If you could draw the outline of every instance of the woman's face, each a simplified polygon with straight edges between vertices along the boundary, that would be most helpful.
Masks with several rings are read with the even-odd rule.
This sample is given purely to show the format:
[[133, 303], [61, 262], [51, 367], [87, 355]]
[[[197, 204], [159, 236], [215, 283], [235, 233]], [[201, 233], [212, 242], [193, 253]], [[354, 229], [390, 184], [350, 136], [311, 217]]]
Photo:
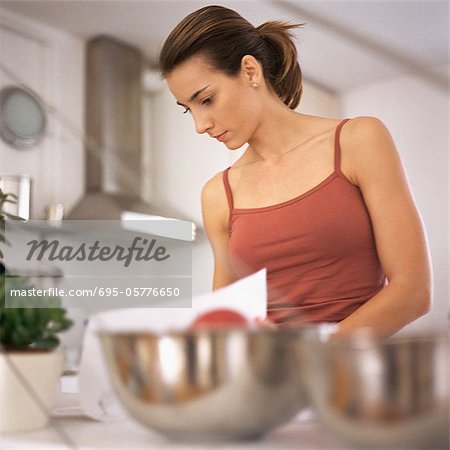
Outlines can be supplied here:
[[262, 102], [255, 88], [249, 84], [254, 80], [245, 69], [242, 69], [238, 77], [231, 77], [223, 73], [212, 70], [207, 63], [206, 59], [200, 56], [193, 56], [175, 68], [166, 79], [170, 90], [183, 110], [191, 114], [195, 123], [196, 131], [201, 134], [206, 133], [224, 143], [231, 150], [239, 148], [250, 140], [256, 129], [262, 109]]

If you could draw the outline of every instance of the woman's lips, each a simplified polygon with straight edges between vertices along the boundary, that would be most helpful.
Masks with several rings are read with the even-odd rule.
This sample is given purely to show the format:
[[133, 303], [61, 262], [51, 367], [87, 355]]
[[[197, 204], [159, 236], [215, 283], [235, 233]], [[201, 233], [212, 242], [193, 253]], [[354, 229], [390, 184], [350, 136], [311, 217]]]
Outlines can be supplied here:
[[226, 136], [227, 131], [225, 131], [225, 132], [215, 138], [221, 142], [223, 142]]

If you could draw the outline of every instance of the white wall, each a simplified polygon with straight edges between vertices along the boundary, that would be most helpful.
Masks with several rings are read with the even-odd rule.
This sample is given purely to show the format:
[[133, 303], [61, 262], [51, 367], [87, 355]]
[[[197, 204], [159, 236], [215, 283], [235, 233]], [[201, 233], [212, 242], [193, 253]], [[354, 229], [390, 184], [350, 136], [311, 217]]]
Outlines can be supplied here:
[[337, 119], [342, 118], [342, 110], [341, 101], [338, 95], [322, 88], [321, 87], [307, 81], [304, 81], [303, 86], [303, 91], [301, 101], [296, 111], [306, 114], [316, 115], [337, 118]]
[[25, 150], [16, 150], [0, 139], [0, 174], [26, 174], [32, 177], [32, 201], [31, 218], [38, 219], [43, 218], [46, 204], [62, 202], [66, 209], [70, 209], [83, 192], [84, 181], [84, 154], [82, 150], [83, 106], [84, 51], [82, 42], [66, 33], [40, 24], [4, 10], [0, 8], [0, 60], [4, 70], [0, 70], [0, 87], [10, 84], [23, 83], [35, 91], [48, 106], [48, 131], [42, 142], [36, 147]]
[[448, 304], [449, 289], [448, 284], [448, 209], [449, 201], [448, 182], [449, 122], [448, 97], [444, 92], [420, 79], [410, 76], [399, 77], [354, 90], [342, 96], [343, 113], [347, 117], [366, 115], [376, 116], [385, 123], [392, 135], [407, 172], [412, 190], [427, 232], [434, 270], [434, 304], [431, 312], [408, 327], [409, 331], [440, 328], [447, 329]]

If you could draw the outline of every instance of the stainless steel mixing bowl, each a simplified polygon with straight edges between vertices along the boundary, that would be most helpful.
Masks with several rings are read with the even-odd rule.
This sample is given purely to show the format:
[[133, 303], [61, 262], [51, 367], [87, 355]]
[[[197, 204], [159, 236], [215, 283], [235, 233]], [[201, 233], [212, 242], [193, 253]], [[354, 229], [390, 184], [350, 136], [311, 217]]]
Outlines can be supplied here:
[[233, 329], [229, 330], [202, 330], [186, 332], [170, 332], [158, 335], [145, 332], [126, 333], [120, 332], [101, 332], [100, 336], [112, 383], [119, 398], [131, 416], [143, 424], [175, 440], [206, 441], [249, 439], [257, 438], [291, 418], [307, 405], [302, 376], [303, 368], [298, 346], [302, 331], [256, 330]]
[[364, 333], [349, 339], [321, 343], [314, 340], [304, 346], [305, 376], [312, 403], [326, 427], [357, 448], [384, 449], [388, 448], [403, 449], [417, 448], [422, 449], [449, 449], [449, 378], [448, 365], [449, 349], [447, 337], [401, 337], [383, 340]]

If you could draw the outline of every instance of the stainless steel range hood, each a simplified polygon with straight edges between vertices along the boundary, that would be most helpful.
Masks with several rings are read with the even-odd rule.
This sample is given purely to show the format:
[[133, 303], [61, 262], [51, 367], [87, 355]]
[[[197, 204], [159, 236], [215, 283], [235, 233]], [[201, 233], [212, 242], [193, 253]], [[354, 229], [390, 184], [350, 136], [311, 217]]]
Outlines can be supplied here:
[[[144, 58], [139, 50], [108, 36], [99, 36], [87, 42], [85, 124], [87, 138], [85, 143], [86, 157], [86, 194], [69, 214], [68, 219], [121, 220], [126, 224], [130, 220], [143, 220], [140, 231], [152, 234], [164, 234], [164, 228], [167, 228], [168, 237], [186, 239], [186, 233], [181, 235], [168, 231], [177, 227], [174, 219], [178, 221], [181, 228], [188, 222], [165, 217], [169, 211], [156, 211], [141, 199], [142, 175], [142, 75], [144, 68]], [[155, 232], [155, 218], [167, 219], [168, 227], [161, 227], [161, 222]], [[191, 241], [195, 236], [195, 225], [191, 221], [192, 229]]]

